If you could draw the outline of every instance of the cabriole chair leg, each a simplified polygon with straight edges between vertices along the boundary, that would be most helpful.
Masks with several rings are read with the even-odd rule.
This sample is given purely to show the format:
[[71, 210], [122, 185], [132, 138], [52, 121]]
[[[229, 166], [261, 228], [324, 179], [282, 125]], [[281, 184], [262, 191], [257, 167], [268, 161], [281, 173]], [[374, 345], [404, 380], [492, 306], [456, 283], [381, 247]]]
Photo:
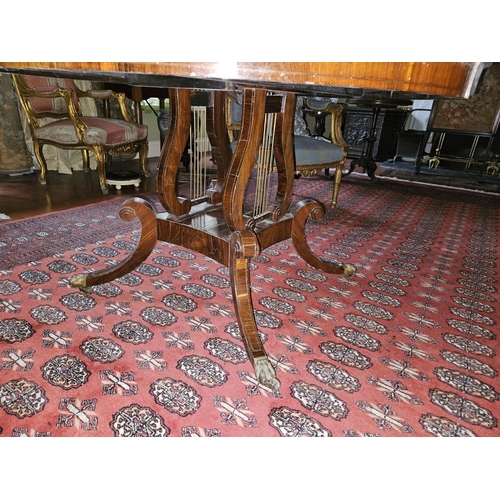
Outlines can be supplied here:
[[38, 177], [39, 183], [46, 186], [46, 177], [47, 167], [45, 159], [43, 155], [43, 144], [36, 142], [38, 141], [33, 141], [33, 147], [35, 156], [40, 166], [40, 173]]
[[89, 168], [89, 154], [88, 150], [84, 149], [81, 150], [82, 155], [83, 165], [83, 170], [86, 172], [88, 172]]
[[146, 163], [149, 149], [147, 141], [141, 145], [139, 152], [140, 164], [140, 166], [141, 170], [145, 177], [150, 177], [150, 174], [148, 170], [147, 171]]
[[109, 189], [106, 178], [106, 154], [102, 148], [97, 147], [93, 150], [96, 157], [97, 163], [98, 176], [101, 190], [103, 194], [109, 194]]

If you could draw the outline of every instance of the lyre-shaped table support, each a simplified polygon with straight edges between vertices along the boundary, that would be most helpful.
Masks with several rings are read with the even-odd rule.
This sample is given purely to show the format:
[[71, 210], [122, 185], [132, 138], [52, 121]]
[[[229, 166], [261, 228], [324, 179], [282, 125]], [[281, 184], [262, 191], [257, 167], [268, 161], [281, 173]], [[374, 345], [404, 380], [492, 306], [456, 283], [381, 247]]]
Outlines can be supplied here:
[[[351, 275], [356, 271], [353, 265], [344, 265], [321, 259], [313, 254], [304, 236], [304, 228], [308, 217], [319, 218], [325, 214], [325, 206], [314, 200], [302, 200], [294, 209], [293, 214], [288, 211], [292, 195], [295, 168], [292, 144], [292, 127], [295, 95], [288, 93], [270, 96], [262, 89], [244, 89], [242, 125], [235, 151], [231, 153], [224, 117], [224, 92], [215, 91], [210, 94], [207, 110], [207, 127], [217, 174], [202, 199], [191, 200], [178, 195], [177, 172], [190, 129], [190, 89], [170, 89], [170, 94], [171, 125], [160, 158], [157, 173], [157, 192], [165, 211], [157, 214], [152, 204], [141, 198], [132, 198], [122, 205], [119, 216], [128, 221], [137, 216], [141, 222], [142, 232], [140, 241], [134, 252], [122, 262], [104, 270], [73, 276], [70, 281], [71, 285], [90, 292], [92, 286], [102, 284], [120, 277], [136, 268], [149, 256], [157, 241], [166, 241], [201, 253], [229, 267], [238, 325], [248, 356], [254, 367], [257, 381], [275, 390], [279, 389], [279, 381], [263, 347], [255, 320], [250, 285], [249, 261], [259, 255], [261, 251], [280, 241], [291, 238], [298, 254], [309, 264], [328, 273]], [[276, 136], [273, 149], [278, 182], [275, 195], [266, 214], [255, 219], [245, 206], [244, 194], [258, 155], [264, 127], [265, 113], [276, 113]]]

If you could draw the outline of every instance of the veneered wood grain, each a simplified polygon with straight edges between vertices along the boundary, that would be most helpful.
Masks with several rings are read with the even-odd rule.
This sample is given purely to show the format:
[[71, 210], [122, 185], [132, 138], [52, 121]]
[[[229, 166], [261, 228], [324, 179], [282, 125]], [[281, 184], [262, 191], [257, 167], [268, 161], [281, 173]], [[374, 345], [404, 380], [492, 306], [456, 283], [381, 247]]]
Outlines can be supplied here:
[[97, 77], [101, 74], [118, 82], [147, 86], [152, 85], [161, 86], [161, 78], [154, 80], [148, 77], [157, 76], [183, 78], [258, 85], [276, 88], [280, 86], [286, 90], [293, 90], [293, 86], [309, 86], [313, 88], [329, 87], [350, 88], [358, 88], [428, 94], [451, 97], [469, 97], [470, 85], [478, 68], [476, 63], [460, 62], [266, 62], [236, 62], [232, 63], [210, 62], [0, 62], [0, 71], [28, 70], [39, 70], [80, 73], [81, 77]]

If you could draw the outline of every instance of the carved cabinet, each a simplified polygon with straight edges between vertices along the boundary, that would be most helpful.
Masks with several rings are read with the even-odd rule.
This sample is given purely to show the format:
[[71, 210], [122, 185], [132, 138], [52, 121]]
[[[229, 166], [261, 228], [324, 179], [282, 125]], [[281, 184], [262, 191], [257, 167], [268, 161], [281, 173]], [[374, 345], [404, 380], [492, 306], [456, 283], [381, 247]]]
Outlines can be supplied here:
[[[408, 112], [403, 109], [380, 109], [377, 120], [373, 155], [375, 161], [383, 161], [394, 158], [396, 152], [398, 134], [402, 128]], [[369, 134], [374, 112], [373, 108], [362, 108], [355, 106], [349, 106], [346, 111], [343, 124], [343, 135], [346, 141], [350, 146], [348, 158], [359, 158], [362, 154], [365, 140]]]

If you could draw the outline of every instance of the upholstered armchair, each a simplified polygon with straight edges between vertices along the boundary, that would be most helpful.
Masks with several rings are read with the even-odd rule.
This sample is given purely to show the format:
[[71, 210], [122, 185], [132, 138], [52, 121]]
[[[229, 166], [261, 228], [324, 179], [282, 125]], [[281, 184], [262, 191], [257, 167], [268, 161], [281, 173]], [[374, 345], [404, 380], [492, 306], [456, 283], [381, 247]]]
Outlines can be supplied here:
[[[81, 150], [84, 170], [89, 169], [89, 151], [95, 155], [100, 186], [103, 193], [107, 194], [109, 190], [106, 175], [106, 161], [108, 156], [125, 151], [139, 153], [141, 173], [145, 176], [150, 176], [145, 166], [148, 152], [147, 126], [135, 122], [127, 111], [125, 103], [125, 95], [108, 90], [89, 90], [85, 92], [79, 89], [73, 80], [63, 79], [64, 87], [57, 84], [62, 80], [40, 76], [22, 75], [13, 75], [14, 81], [20, 102], [25, 112], [32, 138], [34, 153], [40, 166], [39, 183], [46, 184], [47, 167], [43, 152], [44, 145], [51, 145], [57, 148]], [[79, 98], [104, 99], [102, 100], [116, 99], [123, 118], [117, 119], [88, 116], [82, 116]]]
[[[308, 177], [312, 176], [324, 169], [326, 177], [332, 176], [330, 171], [333, 170], [333, 188], [331, 206], [336, 207], [343, 170], [347, 157], [349, 146], [344, 139], [341, 131], [343, 114], [345, 106], [328, 99], [313, 98], [309, 99], [297, 96], [294, 126], [294, 150], [297, 172], [299, 174]], [[315, 127], [311, 133], [305, 118], [308, 115], [315, 118]], [[328, 138], [324, 136], [329, 121], [330, 131]]]
[[[345, 164], [349, 147], [341, 132], [344, 105], [333, 102], [336, 100], [314, 98], [308, 99], [297, 95], [296, 102], [296, 110], [294, 120], [293, 142], [296, 167], [296, 176], [311, 177], [324, 169], [326, 177], [333, 177], [333, 186], [331, 206], [335, 207], [337, 203], [343, 168]], [[241, 116], [241, 106], [237, 95], [233, 95], [228, 98], [226, 110], [226, 120], [230, 141], [234, 144], [240, 126]], [[308, 113], [316, 118], [313, 132], [309, 131], [305, 117]], [[328, 127], [328, 120], [330, 130], [329, 137], [324, 137], [325, 131]]]

